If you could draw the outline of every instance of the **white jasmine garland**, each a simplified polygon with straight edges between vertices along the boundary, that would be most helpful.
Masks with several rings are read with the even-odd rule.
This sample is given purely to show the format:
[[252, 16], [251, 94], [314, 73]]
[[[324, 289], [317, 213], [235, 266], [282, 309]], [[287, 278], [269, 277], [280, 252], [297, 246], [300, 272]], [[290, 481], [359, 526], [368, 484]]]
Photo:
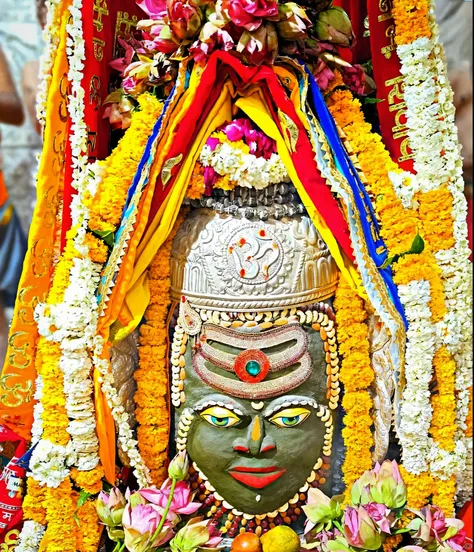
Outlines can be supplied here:
[[46, 24], [42, 34], [45, 45], [39, 63], [39, 75], [40, 85], [39, 83], [36, 99], [36, 113], [37, 119], [44, 130], [47, 100], [52, 77], [52, 71], [59, 41], [59, 32], [60, 27], [57, 16], [58, 9], [61, 4], [61, 0], [47, 0], [45, 4], [47, 9], [47, 15]]
[[76, 458], [71, 441], [65, 446], [53, 444], [50, 440], [41, 439], [37, 444], [31, 456], [28, 476], [32, 476], [39, 484], [56, 489], [69, 474], [70, 468], [74, 465]]
[[37, 522], [30, 520], [25, 520], [18, 539], [18, 544], [14, 547], [15, 552], [38, 552], [40, 544], [45, 531], [45, 526]]
[[140, 488], [148, 487], [152, 483], [148, 469], [138, 449], [138, 443], [129, 424], [129, 416], [125, 409], [114, 385], [114, 380], [110, 368], [108, 360], [101, 358], [103, 347], [103, 338], [100, 336], [96, 336], [95, 341], [93, 357], [94, 364], [101, 374], [100, 381], [102, 390], [111, 409], [112, 415], [116, 424], [118, 439], [123, 450], [128, 456], [136, 478]]
[[401, 200], [402, 204], [405, 209], [415, 209], [418, 207], [418, 203], [414, 200], [414, 196], [419, 190], [418, 182], [415, 175], [412, 174], [405, 171], [399, 172], [401, 173], [389, 171], [388, 176], [394, 188], [396, 196]]
[[469, 401], [469, 390], [472, 386], [472, 325], [471, 321], [472, 305], [471, 287], [472, 283], [472, 265], [469, 260], [470, 253], [467, 238], [467, 211], [462, 174], [462, 162], [455, 118], [452, 89], [449, 82], [443, 49], [439, 41], [439, 31], [434, 16], [434, 8], [432, 4], [430, 17], [432, 39], [421, 38], [408, 45], [399, 46], [397, 50], [401, 63], [401, 72], [404, 76], [404, 98], [407, 108], [406, 114], [409, 140], [414, 156], [414, 167], [417, 172], [417, 181], [421, 191], [435, 190], [446, 184], [453, 197], [453, 208], [452, 213], [455, 245], [450, 250], [436, 252], [435, 257], [442, 274], [447, 314], [437, 326], [436, 348], [445, 345], [454, 358], [456, 365], [456, 422], [458, 427], [454, 452], [442, 451], [434, 441], [429, 454], [431, 472], [443, 478], [456, 473], [458, 482], [458, 504], [462, 505], [464, 498], [472, 492], [472, 472], [462, 466], [472, 464], [472, 446], [468, 446], [465, 433]]
[[38, 375], [35, 382], [35, 393], [33, 397], [36, 402], [33, 407], [33, 422], [31, 431], [32, 437], [31, 441], [33, 445], [41, 439], [43, 433], [43, 429], [42, 414], [44, 409], [41, 401], [43, 393], [43, 384], [42, 377]]
[[232, 181], [243, 187], [258, 189], [263, 189], [272, 184], [277, 184], [283, 182], [289, 182], [290, 180], [287, 170], [280, 157], [277, 153], [272, 153], [268, 160], [263, 157], [257, 157], [253, 154], [247, 153], [225, 142], [216, 146], [213, 150], [206, 144], [201, 151], [200, 162], [204, 167], [209, 166], [213, 168], [219, 175], [224, 176], [228, 175]]
[[428, 469], [428, 460], [431, 444], [428, 434], [431, 422], [432, 414], [429, 385], [432, 378], [436, 336], [436, 329], [431, 320], [431, 312], [429, 307], [430, 295], [430, 285], [428, 281], [422, 280], [398, 286], [399, 297], [404, 307], [408, 324], [404, 374], [406, 381], [401, 400], [399, 435], [402, 446], [403, 462], [404, 467], [410, 472], [416, 474], [422, 473]]

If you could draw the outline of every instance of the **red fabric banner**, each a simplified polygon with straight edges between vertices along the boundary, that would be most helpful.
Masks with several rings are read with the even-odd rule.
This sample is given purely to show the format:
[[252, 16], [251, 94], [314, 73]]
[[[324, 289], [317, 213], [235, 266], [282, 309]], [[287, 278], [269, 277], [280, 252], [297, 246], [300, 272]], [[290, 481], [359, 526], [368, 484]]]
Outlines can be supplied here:
[[[88, 149], [87, 154], [90, 162], [107, 157], [109, 150], [109, 142], [110, 132], [108, 120], [103, 118], [104, 108], [103, 104], [109, 92], [110, 77], [110, 62], [118, 56], [117, 47], [117, 37], [127, 37], [135, 27], [139, 19], [144, 17], [144, 13], [140, 9], [132, 0], [83, 0], [82, 15], [83, 32], [85, 43], [85, 59], [83, 73], [82, 86], [85, 91], [85, 114], [84, 118], [88, 133]], [[61, 250], [65, 243], [65, 234], [71, 225], [70, 204], [75, 191], [71, 186], [72, 176], [70, 144], [68, 138], [68, 147], [66, 151], [66, 166], [64, 186], [61, 244]]]
[[[293, 104], [288, 98], [273, 69], [267, 66], [253, 67], [246, 66], [229, 52], [216, 51], [211, 56], [203, 73], [196, 98], [188, 111], [185, 119], [179, 127], [167, 157], [169, 159], [185, 153], [209, 112], [220, 92], [226, 76], [230, 76], [238, 88], [253, 83], [260, 83], [266, 91], [270, 109], [281, 110], [294, 124], [299, 130], [295, 150], [291, 155], [296, 170], [309, 196], [334, 236], [349, 258], [353, 261], [353, 254], [348, 227], [341, 210], [319, 170], [315, 161], [313, 151], [305, 129], [296, 112]], [[176, 166], [173, 175], [167, 185], [163, 186], [159, 175], [149, 217], [150, 222], [173, 185], [177, 172]], [[274, 116], [275, 123], [281, 128], [278, 118]]]
[[402, 169], [413, 172], [413, 165], [412, 156], [407, 135], [406, 118], [406, 106], [403, 100], [403, 78], [400, 72], [400, 62], [396, 52], [395, 37], [395, 24], [391, 12], [391, 0], [367, 0], [372, 61], [374, 77], [377, 87], [377, 98], [383, 101], [377, 103], [377, 107], [383, 141], [393, 159]]

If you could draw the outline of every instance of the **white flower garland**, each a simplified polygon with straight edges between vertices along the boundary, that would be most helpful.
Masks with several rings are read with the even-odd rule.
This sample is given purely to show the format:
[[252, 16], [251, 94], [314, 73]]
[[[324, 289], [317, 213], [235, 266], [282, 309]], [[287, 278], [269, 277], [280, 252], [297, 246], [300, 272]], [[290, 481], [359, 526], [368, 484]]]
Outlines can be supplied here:
[[37, 444], [31, 456], [28, 476], [32, 477], [41, 485], [45, 485], [52, 488], [57, 488], [68, 475], [71, 467], [75, 464], [76, 458], [71, 440], [66, 446], [57, 445], [46, 439], [41, 439]]
[[458, 479], [458, 495], [465, 494], [467, 488], [472, 489], [472, 474], [464, 466], [472, 463], [472, 449], [464, 433], [469, 401], [469, 389], [472, 385], [472, 328], [471, 321], [472, 303], [471, 290], [472, 274], [467, 237], [467, 211], [462, 174], [462, 164], [456, 126], [452, 90], [449, 83], [443, 50], [439, 42], [439, 31], [434, 18], [433, 5], [430, 19], [432, 38], [421, 38], [408, 45], [398, 46], [397, 52], [401, 62], [401, 72], [404, 76], [404, 98], [407, 108], [406, 116], [410, 146], [414, 154], [414, 167], [417, 172], [417, 184], [420, 190], [425, 192], [437, 189], [447, 183], [453, 198], [453, 220], [455, 245], [451, 250], [435, 252], [435, 257], [442, 272], [447, 313], [443, 321], [438, 324], [436, 348], [445, 345], [453, 356], [456, 364], [457, 422], [458, 427], [454, 452], [444, 451], [433, 441], [428, 455], [431, 471], [444, 479], [456, 472]]
[[406, 384], [403, 391], [401, 403], [399, 435], [403, 453], [403, 466], [410, 472], [416, 474], [422, 473], [428, 469], [428, 464], [427, 460], [431, 444], [428, 436], [432, 415], [429, 386], [432, 376], [436, 337], [436, 329], [431, 320], [431, 312], [429, 307], [430, 295], [430, 282], [421, 280], [398, 286], [399, 297], [404, 307], [409, 326], [407, 332], [407, 343], [405, 361], [405, 374]]
[[42, 377], [38, 375], [35, 382], [35, 389], [34, 400], [37, 401], [33, 407], [33, 422], [31, 431], [32, 437], [31, 441], [33, 445], [41, 439], [43, 432], [43, 426], [42, 415], [44, 408], [41, 402], [42, 397], [43, 393], [43, 384]]
[[36, 99], [36, 113], [37, 119], [43, 129], [44, 129], [48, 95], [52, 77], [52, 71], [58, 46], [59, 36], [59, 28], [57, 15], [58, 9], [61, 4], [61, 0], [46, 0], [47, 16], [46, 24], [42, 34], [45, 45], [39, 64], [39, 75], [40, 82], [38, 88]]
[[268, 160], [263, 157], [258, 158], [250, 153], [246, 153], [237, 147], [224, 142], [216, 146], [213, 152], [208, 145], [204, 146], [200, 154], [200, 162], [205, 167], [211, 166], [219, 175], [224, 176], [228, 175], [231, 181], [238, 183], [239, 186], [257, 189], [263, 189], [273, 184], [277, 184], [290, 181], [287, 170], [280, 157], [277, 153], [272, 153]]
[[40, 544], [45, 531], [45, 526], [37, 522], [29, 520], [25, 520], [21, 532], [19, 536], [18, 543], [14, 548], [15, 552], [38, 552]]
[[152, 483], [149, 471], [138, 449], [138, 443], [129, 424], [129, 416], [125, 409], [114, 385], [114, 380], [109, 365], [109, 361], [101, 357], [103, 349], [103, 338], [96, 335], [93, 357], [94, 364], [101, 374], [99, 381], [117, 427], [118, 439], [123, 450], [127, 454], [130, 461], [130, 465], [134, 468], [134, 473], [140, 488], [148, 487]]

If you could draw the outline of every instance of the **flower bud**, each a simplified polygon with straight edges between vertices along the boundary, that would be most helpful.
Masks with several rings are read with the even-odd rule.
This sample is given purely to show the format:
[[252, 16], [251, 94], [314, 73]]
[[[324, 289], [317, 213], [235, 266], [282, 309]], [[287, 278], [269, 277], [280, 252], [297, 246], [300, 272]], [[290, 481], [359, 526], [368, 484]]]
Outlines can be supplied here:
[[351, 46], [354, 37], [351, 22], [346, 13], [341, 7], [332, 7], [322, 12], [319, 15], [315, 25], [315, 29], [317, 37], [320, 41], [329, 42], [343, 46]]
[[312, 25], [311, 21], [308, 17], [305, 10], [301, 7], [293, 2], [279, 5], [279, 11], [280, 21], [276, 23], [276, 25], [279, 36], [285, 40], [296, 40], [306, 38], [308, 30]]
[[187, 476], [189, 468], [189, 462], [188, 457], [186, 451], [182, 451], [176, 455], [170, 463], [168, 470], [168, 474], [170, 478], [179, 481], [184, 481]]

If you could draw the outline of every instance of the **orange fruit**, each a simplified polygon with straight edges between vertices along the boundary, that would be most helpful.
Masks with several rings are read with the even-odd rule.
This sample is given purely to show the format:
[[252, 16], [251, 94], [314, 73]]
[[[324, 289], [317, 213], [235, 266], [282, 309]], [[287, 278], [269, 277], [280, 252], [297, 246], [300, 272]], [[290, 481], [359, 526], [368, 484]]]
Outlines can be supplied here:
[[260, 538], [256, 534], [252, 533], [240, 533], [234, 540], [231, 548], [231, 552], [262, 552], [261, 544], [260, 543]]

